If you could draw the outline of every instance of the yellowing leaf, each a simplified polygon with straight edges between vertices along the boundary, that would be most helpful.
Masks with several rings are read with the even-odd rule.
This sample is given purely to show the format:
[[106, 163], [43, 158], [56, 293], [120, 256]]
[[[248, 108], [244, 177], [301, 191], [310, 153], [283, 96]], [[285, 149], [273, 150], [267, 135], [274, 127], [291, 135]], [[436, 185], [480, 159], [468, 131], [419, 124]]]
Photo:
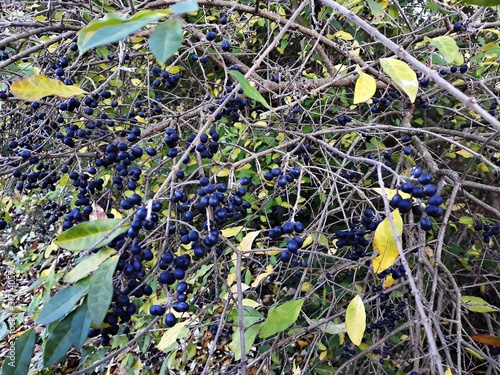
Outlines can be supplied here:
[[345, 41], [349, 41], [354, 39], [354, 37], [349, 33], [345, 31], [340, 30], [335, 33], [334, 36], [339, 38]]
[[358, 67], [357, 71], [359, 75], [355, 85], [354, 98], [353, 104], [357, 104], [365, 102], [372, 98], [376, 91], [376, 80], [371, 76], [365, 73]]
[[163, 335], [158, 345], [158, 349], [160, 350], [164, 350], [171, 346], [172, 344], [176, 343], [176, 341], [180, 336], [182, 337], [184, 336], [183, 332], [187, 332], [187, 328], [185, 328], [185, 326], [186, 322], [179, 322], [181, 323], [177, 323], [174, 327], [168, 329]]
[[460, 61], [463, 61], [463, 57], [459, 51], [458, 45], [454, 39], [448, 36], [441, 36], [430, 39], [430, 44], [436, 47], [441, 53], [445, 59], [447, 63], [451, 64], [452, 63], [460, 64]]
[[[379, 255], [372, 260], [373, 270], [377, 274], [391, 267], [399, 255], [395, 239], [395, 234], [392, 230], [391, 225], [389, 221], [389, 217], [386, 217], [378, 226], [375, 232], [373, 243], [373, 249], [379, 252]], [[397, 231], [396, 235], [399, 237], [402, 233], [403, 223], [401, 216], [398, 209], [395, 209], [391, 214], [393, 220]]]
[[49, 78], [43, 75], [37, 75], [20, 79], [12, 83], [11, 88], [11, 92], [17, 97], [23, 100], [30, 101], [36, 101], [48, 96], [56, 96], [64, 98], [69, 98], [76, 95], [86, 94], [83, 90], [77, 86], [71, 85], [66, 85], [62, 82], [54, 79]]
[[[407, 193], [393, 189], [384, 188], [386, 194], [385, 194], [387, 199], [390, 200], [397, 194], [399, 193], [403, 199], [411, 198], [411, 195]], [[383, 196], [382, 191], [382, 189], [378, 188], [376, 188], [372, 189], [380, 195]]]
[[258, 230], [260, 231], [255, 231], [247, 233], [247, 234], [242, 240], [238, 248], [241, 251], [245, 251], [252, 250], [252, 246], [255, 239], [259, 234], [262, 231]]
[[385, 73], [407, 94], [413, 104], [415, 100], [417, 95], [418, 89], [418, 80], [416, 74], [405, 62], [392, 58], [384, 58], [380, 59], [380, 63]]
[[242, 231], [243, 227], [244, 226], [237, 226], [235, 227], [227, 228], [223, 230], [222, 231], [222, 235], [228, 238], [233, 237], [240, 233]]
[[490, 304], [482, 298], [474, 296], [462, 296], [461, 299], [467, 306], [468, 310], [474, 312], [484, 312], [482, 313], [500, 311], [500, 309]]
[[266, 272], [261, 273], [258, 275], [257, 276], [253, 282], [252, 281], [251, 287], [255, 288], [256, 287], [274, 271], [272, 270], [274, 270], [272, 265], [268, 265], [266, 268]]
[[445, 375], [452, 375], [451, 369], [449, 368], [445, 371]]
[[351, 301], [347, 307], [346, 316], [346, 327], [347, 333], [350, 339], [354, 345], [359, 346], [361, 343], [366, 327], [366, 313], [364, 305], [362, 300], [360, 296], [356, 295]]
[[396, 284], [397, 284], [398, 281], [394, 279], [391, 275], [388, 275], [385, 279], [383, 284], [383, 288], [386, 289], [391, 287]]
[[460, 150], [455, 153], [458, 154], [465, 158], [471, 158], [474, 156], [471, 153], [465, 150]]

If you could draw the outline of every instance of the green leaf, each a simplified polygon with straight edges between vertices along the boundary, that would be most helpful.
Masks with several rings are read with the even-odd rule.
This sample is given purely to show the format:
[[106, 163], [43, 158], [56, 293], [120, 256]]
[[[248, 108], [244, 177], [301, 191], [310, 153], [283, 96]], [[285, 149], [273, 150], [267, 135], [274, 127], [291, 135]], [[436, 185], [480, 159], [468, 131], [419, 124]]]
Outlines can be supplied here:
[[188, 0], [186, 1], [180, 2], [173, 5], [170, 8], [171, 11], [176, 14], [180, 14], [194, 12], [198, 10], [198, 5], [197, 0]]
[[417, 95], [418, 89], [418, 80], [415, 73], [405, 62], [392, 58], [384, 58], [380, 59], [380, 63], [385, 73], [407, 94], [413, 104], [415, 100]]
[[[247, 354], [248, 354], [257, 336], [257, 335], [263, 324], [255, 324], [246, 329], [244, 336], [245, 338], [245, 350]], [[233, 351], [236, 362], [240, 360], [242, 355], [241, 350], [240, 332], [240, 328], [237, 328], [235, 332], [233, 333], [232, 337], [232, 341], [229, 345], [229, 348]]]
[[[388, 216], [377, 226], [373, 241], [373, 250], [379, 251], [379, 255], [372, 260], [373, 271], [378, 274], [384, 271], [392, 266], [399, 255], [395, 238], [395, 235], [393, 231]], [[398, 209], [396, 209], [391, 214], [397, 231], [396, 235], [401, 236], [403, 227], [403, 221]]]
[[67, 315], [73, 308], [76, 304], [86, 293], [89, 288], [90, 278], [86, 278], [71, 286], [61, 290], [49, 300], [40, 313], [36, 320], [36, 324], [49, 324]]
[[462, 302], [466, 304], [469, 311], [476, 312], [488, 313], [489, 312], [500, 312], [500, 309], [490, 304], [482, 298], [473, 296], [462, 296], [461, 298]]
[[[243, 309], [243, 324], [245, 328], [247, 328], [253, 325], [263, 318], [263, 315], [258, 311], [254, 308], [249, 306], [244, 306]], [[238, 324], [239, 322], [238, 311], [237, 309], [233, 309], [230, 314], [230, 317], [234, 323]]]
[[362, 300], [360, 296], [356, 295], [351, 301], [347, 307], [346, 316], [346, 329], [349, 337], [355, 346], [360, 346], [366, 327], [366, 313], [364, 305]]
[[80, 223], [59, 235], [53, 242], [58, 246], [64, 249], [72, 251], [87, 251], [95, 248], [99, 248], [105, 246], [118, 236], [128, 230], [129, 226], [127, 225], [119, 226], [122, 220], [118, 219], [104, 219], [102, 220], [97, 220]]
[[15, 359], [10, 358], [8, 353], [4, 358], [4, 361], [1, 372], [2, 375], [23, 375], [28, 374], [29, 368], [31, 361], [36, 340], [36, 334], [33, 328], [30, 328], [21, 335], [15, 342]]
[[85, 94], [85, 91], [75, 85], [66, 85], [62, 82], [42, 75], [35, 75], [14, 81], [11, 86], [11, 91], [17, 98], [28, 101], [36, 101], [48, 96], [56, 96], [64, 98], [69, 98], [78, 95]]
[[101, 264], [93, 276], [90, 283], [88, 295], [88, 306], [92, 321], [96, 326], [100, 326], [102, 323], [111, 303], [113, 292], [113, 276], [119, 257], [117, 256], [113, 256]]
[[159, 64], [163, 64], [172, 56], [176, 53], [182, 44], [183, 38], [182, 22], [177, 19], [173, 20], [167, 20], [157, 26], [150, 36], [149, 41], [150, 48], [156, 59]]
[[365, 73], [358, 67], [357, 71], [359, 75], [355, 85], [354, 95], [354, 99], [353, 104], [357, 104], [362, 103], [367, 101], [373, 97], [376, 91], [376, 80], [371, 76]]
[[77, 43], [80, 55], [95, 47], [108, 44], [113, 43], [125, 38], [150, 23], [157, 21], [171, 13], [169, 10], [143, 10], [126, 19], [123, 15], [115, 14], [110, 14], [102, 19], [92, 21], [84, 28], [78, 32], [78, 39]]
[[238, 81], [242, 88], [244, 92], [244, 94], [250, 98], [259, 102], [267, 108], [271, 108], [267, 102], [257, 89], [251, 86], [250, 82], [246, 79], [244, 75], [237, 71], [231, 70], [229, 73]]
[[[75, 343], [81, 341], [82, 331], [84, 325], [82, 321], [84, 315], [87, 309], [85, 308], [82, 310], [78, 309], [72, 312], [62, 320], [49, 325], [49, 331], [47, 340], [44, 347], [44, 352], [43, 356], [44, 360], [44, 366], [50, 366], [58, 362], [71, 348]], [[86, 329], [88, 334], [90, 323]]]
[[485, 6], [496, 6], [500, 5], [500, 0], [463, 0], [463, 3], [474, 5]]
[[112, 254], [116, 254], [115, 250], [110, 248], [106, 248], [98, 251], [85, 258], [76, 266], [69, 272], [64, 276], [63, 281], [67, 283], [72, 283], [77, 281], [87, 276], [98, 268], [98, 266], [111, 256]]
[[283, 331], [292, 325], [296, 320], [301, 310], [304, 301], [303, 297], [302, 299], [294, 300], [285, 303], [277, 307], [269, 312], [268, 316], [262, 326], [261, 331], [259, 336], [262, 338], [266, 338]]
[[372, 14], [375, 16], [377, 16], [383, 12], [383, 10], [382, 5], [378, 3], [373, 0], [366, 0], [366, 2], [368, 5]]
[[463, 63], [463, 57], [459, 51], [458, 45], [454, 39], [448, 36], [438, 36], [440, 37], [433, 38], [429, 40], [430, 44], [434, 46], [438, 49], [445, 59], [448, 64], [455, 62], [457, 64]]
[[459, 220], [459, 223], [469, 225], [473, 225], [474, 223], [474, 221], [472, 217], [466, 216], [461, 216]]
[[81, 305], [73, 312], [70, 315], [74, 313], [72, 320], [71, 329], [73, 333], [72, 336], [72, 342], [75, 347], [80, 350], [88, 336], [88, 333], [91, 326], [91, 316], [88, 308], [88, 304], [86, 298]]

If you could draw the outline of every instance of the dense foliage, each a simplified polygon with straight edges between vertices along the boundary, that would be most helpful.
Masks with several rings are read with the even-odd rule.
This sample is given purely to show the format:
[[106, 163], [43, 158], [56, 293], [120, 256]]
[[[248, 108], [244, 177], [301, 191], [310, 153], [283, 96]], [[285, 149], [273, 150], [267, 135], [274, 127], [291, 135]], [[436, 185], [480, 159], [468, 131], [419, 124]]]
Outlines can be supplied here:
[[500, 334], [499, 220], [500, 216], [499, 27], [497, 1], [449, 1], [285, 1], [273, 2], [202, 0], [195, 2], [94, 0], [70, 2], [3, 1], [0, 5], [0, 251], [1, 269], [0, 356], [5, 374], [101, 373], [186, 374], [500, 374]]

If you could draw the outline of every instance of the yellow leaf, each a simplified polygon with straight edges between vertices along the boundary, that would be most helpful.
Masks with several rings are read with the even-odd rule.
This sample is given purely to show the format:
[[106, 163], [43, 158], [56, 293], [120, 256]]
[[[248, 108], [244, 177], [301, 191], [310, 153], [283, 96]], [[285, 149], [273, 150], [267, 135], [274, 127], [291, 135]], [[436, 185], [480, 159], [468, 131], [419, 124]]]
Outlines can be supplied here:
[[376, 91], [376, 80], [371, 76], [363, 72], [358, 65], [357, 71], [359, 75], [355, 85], [354, 96], [353, 104], [357, 104], [365, 102], [371, 99], [374, 95]]
[[[391, 200], [394, 196], [395, 195], [399, 193], [403, 199], [411, 198], [411, 195], [407, 193], [400, 191], [394, 190], [396, 189], [391, 189], [385, 188], [384, 191], [385, 189], [386, 196], [388, 200]], [[382, 189], [378, 188], [376, 188], [372, 189], [380, 195], [383, 196], [382, 191]]]
[[43, 75], [37, 75], [20, 79], [12, 83], [11, 88], [11, 92], [17, 97], [23, 100], [30, 101], [34, 101], [39, 100], [47, 96], [56, 96], [64, 98], [69, 98], [76, 95], [86, 94], [83, 90], [77, 86], [71, 85], [66, 85], [62, 82], [54, 79], [49, 78]]
[[418, 89], [418, 80], [414, 71], [403, 61], [398, 60], [393, 58], [384, 58], [380, 60], [381, 66], [385, 73], [407, 94], [413, 104], [415, 100], [417, 95]]
[[385, 279], [383, 284], [383, 288], [385, 289], [389, 288], [394, 285], [397, 284], [398, 281], [394, 279], [391, 275], [388, 275]]
[[340, 30], [334, 34], [334, 36], [339, 38], [345, 41], [350, 41], [354, 39], [354, 37], [349, 33], [345, 31]]
[[346, 316], [346, 327], [347, 333], [350, 339], [354, 345], [358, 346], [360, 345], [365, 331], [366, 325], [366, 314], [364, 305], [362, 300], [360, 296], [356, 295], [351, 301], [347, 307]]
[[174, 327], [168, 329], [163, 335], [158, 345], [158, 350], [163, 350], [169, 347], [176, 342], [177, 338], [181, 335], [182, 330], [185, 326], [186, 322], [179, 322], [181, 323], [177, 323]]
[[249, 232], [242, 240], [238, 248], [241, 251], [245, 251], [252, 250], [252, 246], [255, 239], [259, 234], [261, 231], [259, 230], [257, 231]]
[[449, 368], [445, 371], [445, 375], [452, 375], [451, 369]]
[[471, 158], [474, 156], [471, 153], [465, 150], [460, 150], [455, 153], [458, 154], [465, 158]]
[[[373, 259], [372, 263], [374, 272], [378, 274], [391, 267], [399, 255], [396, 243], [395, 236], [393, 232], [389, 221], [389, 217], [386, 217], [378, 226], [375, 232], [373, 243], [373, 249], [378, 251], [379, 255]], [[391, 214], [397, 231], [396, 235], [399, 237], [402, 233], [403, 223], [401, 216], [398, 209], [396, 209]]]
[[254, 308], [259, 307], [260, 305], [259, 303], [253, 300], [249, 299], [243, 299], [242, 302], [243, 306], [246, 306]]
[[242, 231], [243, 227], [244, 226], [237, 226], [235, 227], [227, 228], [221, 231], [223, 236], [224, 236], [227, 238], [233, 237], [237, 235]]
[[273, 267], [272, 265], [268, 265], [266, 268], [266, 272], [262, 273], [259, 274], [252, 283], [251, 286], [251, 287], [255, 288], [256, 287], [273, 272]]

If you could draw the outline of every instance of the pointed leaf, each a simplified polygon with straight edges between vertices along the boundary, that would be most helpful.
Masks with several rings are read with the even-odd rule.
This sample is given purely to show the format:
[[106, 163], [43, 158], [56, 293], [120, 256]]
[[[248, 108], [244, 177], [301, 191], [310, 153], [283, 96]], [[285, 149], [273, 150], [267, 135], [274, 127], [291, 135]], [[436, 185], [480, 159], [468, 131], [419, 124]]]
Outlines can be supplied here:
[[8, 356], [4, 357], [3, 365], [1, 370], [1, 374], [6, 375], [27, 375], [29, 371], [29, 368], [33, 354], [33, 350], [36, 342], [36, 333], [34, 329], [30, 328], [21, 335], [15, 342], [15, 357], [14, 361]]
[[116, 254], [116, 250], [109, 248], [105, 248], [107, 249], [102, 249], [97, 252], [90, 255], [85, 258], [78, 264], [69, 272], [64, 276], [63, 281], [67, 283], [72, 283], [77, 281], [87, 276], [98, 268], [98, 266], [111, 256], [111, 255]]
[[106, 219], [104, 220], [98, 220], [80, 223], [59, 235], [53, 242], [56, 245], [64, 249], [72, 251], [86, 251], [97, 248], [105, 246], [118, 236], [128, 230], [128, 225], [119, 226], [122, 220], [118, 219]]
[[283, 331], [291, 326], [296, 320], [301, 310], [302, 306], [304, 302], [304, 298], [296, 300], [289, 301], [281, 305], [270, 311], [265, 321], [262, 326], [261, 331], [259, 336], [262, 338], [266, 338]]
[[259, 102], [267, 108], [271, 108], [267, 102], [257, 89], [253, 87], [250, 83], [245, 77], [244, 75], [237, 71], [232, 70], [228, 73], [237, 79], [243, 90], [244, 94], [250, 98]]
[[89, 330], [91, 326], [91, 317], [88, 307], [86, 298], [81, 305], [73, 312], [74, 314], [72, 318], [71, 328], [72, 332], [72, 342], [76, 349], [80, 350], [87, 339]]
[[418, 81], [417, 77], [415, 73], [405, 62], [392, 58], [384, 58], [380, 59], [380, 63], [385, 73], [407, 94], [413, 104], [415, 100], [417, 95], [418, 89]]
[[363, 103], [367, 101], [373, 97], [376, 91], [376, 80], [371, 76], [365, 73], [358, 67], [357, 71], [359, 75], [355, 85], [354, 95], [354, 99], [353, 104]]
[[178, 14], [188, 13], [192, 12], [196, 12], [198, 9], [198, 5], [196, 0], [187, 0], [175, 4], [170, 7], [170, 9], [173, 13]]
[[88, 295], [88, 308], [92, 319], [92, 323], [97, 326], [101, 325], [110, 306], [113, 294], [113, 275], [120, 256], [113, 256], [100, 265], [92, 277], [89, 288]]
[[500, 347], [500, 337], [493, 336], [485, 334], [476, 334], [471, 336], [472, 340], [480, 343], [497, 347]]
[[[246, 329], [244, 334], [245, 340], [245, 350], [248, 355], [251, 348], [254, 343], [258, 333], [260, 329], [263, 324], [255, 324]], [[230, 348], [234, 354], [234, 359], [238, 362], [241, 358], [241, 347], [240, 332], [240, 328], [237, 328], [232, 336], [232, 341], [229, 345], [229, 349]]]
[[346, 329], [349, 337], [355, 346], [360, 346], [366, 327], [366, 313], [364, 305], [361, 296], [357, 295], [352, 299], [347, 308], [346, 315]]
[[42, 75], [35, 75], [20, 79], [12, 83], [11, 88], [11, 92], [17, 97], [23, 100], [30, 101], [36, 101], [48, 96], [56, 96], [64, 98], [68, 98], [87, 93], [77, 86], [73, 85], [66, 85], [62, 82]]
[[261, 231], [259, 230], [257, 231], [248, 232], [242, 240], [238, 248], [241, 251], [247, 251], [252, 250], [253, 243], [255, 239], [259, 234]]
[[500, 0], [463, 0], [461, 1], [467, 4], [482, 6], [496, 6], [500, 5]]
[[[377, 227], [373, 241], [373, 249], [379, 252], [379, 255], [372, 260], [373, 271], [378, 274], [391, 267], [399, 255], [394, 234], [389, 221], [389, 217], [386, 217]], [[402, 219], [398, 209], [396, 209], [391, 213], [397, 232], [397, 236], [401, 236], [403, 225]]]
[[109, 14], [104, 18], [92, 21], [84, 28], [78, 32], [78, 46], [80, 55], [95, 47], [116, 42], [125, 38], [150, 23], [157, 21], [171, 13], [169, 10], [143, 10], [126, 19], [123, 15], [115, 14]]
[[483, 299], [479, 297], [471, 296], [462, 296], [461, 299], [467, 306], [468, 310], [474, 312], [481, 312], [485, 313], [490, 312], [500, 311], [500, 309], [496, 307], [491, 305], [486, 301]]
[[86, 294], [89, 287], [90, 278], [86, 278], [71, 286], [60, 290], [57, 294], [50, 298], [39, 315], [36, 320], [36, 324], [48, 324], [60, 319], [68, 314], [74, 307], [82, 297]]
[[163, 335], [157, 347], [160, 350], [164, 350], [168, 348], [173, 344], [176, 343], [178, 338], [185, 337], [185, 334], [187, 334], [188, 330], [185, 326], [187, 321], [177, 323], [174, 327], [169, 328]]
[[224, 237], [229, 238], [233, 237], [237, 235], [242, 231], [244, 227], [242, 226], [235, 226], [237, 227], [232, 227], [224, 229], [221, 231]]
[[448, 36], [441, 36], [430, 39], [430, 44], [436, 47], [440, 51], [444, 58], [445, 58], [446, 62], [450, 64], [454, 62], [457, 64], [461, 64], [461, 61], [463, 61], [463, 57], [459, 51], [458, 45], [454, 39]]
[[77, 309], [71, 313], [62, 320], [49, 325], [49, 334], [44, 349], [44, 366], [50, 366], [56, 363], [63, 358], [66, 353], [70, 350], [72, 346], [81, 341], [82, 331], [86, 327], [86, 334], [91, 324], [86, 325], [85, 315], [87, 308]]
[[450, 368], [447, 368], [446, 372], [445, 370], [445, 375], [452, 375], [452, 372]]
[[150, 36], [149, 41], [150, 48], [156, 59], [159, 64], [163, 64], [172, 56], [176, 53], [182, 44], [183, 38], [182, 22], [177, 19], [169, 20], [163, 22], [157, 26]]

